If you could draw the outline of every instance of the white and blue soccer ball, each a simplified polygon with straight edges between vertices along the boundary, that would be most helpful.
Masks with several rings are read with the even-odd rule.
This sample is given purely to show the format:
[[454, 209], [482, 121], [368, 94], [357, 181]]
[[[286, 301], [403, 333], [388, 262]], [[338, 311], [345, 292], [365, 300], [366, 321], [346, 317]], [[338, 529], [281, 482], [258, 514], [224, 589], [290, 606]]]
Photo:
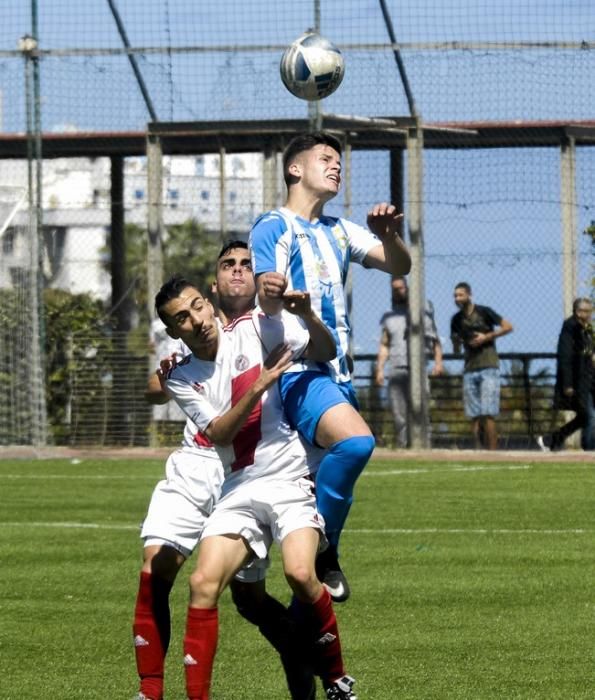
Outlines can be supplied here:
[[327, 39], [316, 32], [308, 31], [295, 40], [285, 51], [281, 59], [280, 70], [282, 80], [287, 89], [297, 97], [309, 101], [318, 100], [328, 96], [338, 88], [343, 78], [345, 69], [343, 56], [337, 47]]

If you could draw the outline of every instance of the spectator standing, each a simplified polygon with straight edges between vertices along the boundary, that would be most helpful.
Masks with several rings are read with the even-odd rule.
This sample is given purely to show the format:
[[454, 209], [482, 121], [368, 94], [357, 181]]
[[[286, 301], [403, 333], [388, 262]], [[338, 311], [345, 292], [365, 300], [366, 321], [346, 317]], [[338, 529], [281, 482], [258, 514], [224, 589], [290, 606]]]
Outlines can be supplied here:
[[[386, 375], [388, 378], [388, 398], [394, 422], [397, 447], [404, 448], [409, 447], [409, 403], [410, 369], [408, 343], [411, 321], [409, 307], [408, 285], [405, 277], [396, 277], [391, 281], [392, 303], [392, 310], [383, 315], [380, 322], [382, 331], [376, 364], [375, 385], [383, 387]], [[431, 372], [432, 376], [442, 375], [443, 371], [442, 349], [435, 322], [433, 305], [428, 301], [424, 313], [424, 345], [427, 358], [435, 361]]]
[[575, 417], [549, 436], [539, 436], [537, 441], [542, 450], [558, 451], [563, 448], [565, 440], [577, 430], [581, 430], [581, 448], [588, 451], [595, 449], [595, 423], [593, 389], [595, 374], [593, 365], [595, 348], [591, 322], [593, 308], [591, 300], [587, 298], [576, 298], [573, 303], [573, 314], [564, 321], [558, 340], [557, 353], [557, 373], [554, 404], [555, 408], [574, 411]]
[[463, 395], [466, 416], [471, 419], [475, 446], [493, 450], [497, 449], [497, 431], [495, 418], [499, 413], [500, 387], [499, 359], [494, 340], [513, 331], [513, 325], [489, 307], [474, 304], [470, 284], [461, 281], [454, 289], [454, 301], [459, 310], [451, 319], [451, 338], [455, 354], [459, 354], [462, 346], [464, 350]]

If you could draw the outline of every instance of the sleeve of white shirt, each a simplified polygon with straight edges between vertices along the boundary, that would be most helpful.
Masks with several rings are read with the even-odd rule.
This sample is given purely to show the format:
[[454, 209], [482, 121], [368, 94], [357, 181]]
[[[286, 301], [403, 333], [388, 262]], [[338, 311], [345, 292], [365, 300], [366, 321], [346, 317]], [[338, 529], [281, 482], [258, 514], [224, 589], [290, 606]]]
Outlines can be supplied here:
[[200, 390], [197, 391], [189, 381], [180, 373], [174, 370], [170, 376], [166, 381], [166, 385], [168, 390], [178, 405], [197, 427], [200, 431], [205, 431], [214, 418], [222, 413], [214, 408]]
[[293, 351], [293, 356], [296, 360], [303, 355], [310, 341], [310, 336], [302, 320], [295, 315], [283, 310], [281, 313], [281, 318], [285, 331], [285, 342], [290, 346]]
[[284, 310], [278, 314], [268, 316], [258, 309], [253, 312], [253, 319], [264, 349], [265, 356], [269, 354], [276, 346], [282, 343], [289, 345], [293, 353], [293, 358], [298, 359], [304, 352], [310, 340], [309, 334], [303, 323], [298, 317]]
[[371, 249], [381, 244], [380, 239], [368, 229], [351, 221], [344, 219], [339, 219], [347, 235], [349, 243], [351, 260], [360, 264], [363, 264], [364, 259]]

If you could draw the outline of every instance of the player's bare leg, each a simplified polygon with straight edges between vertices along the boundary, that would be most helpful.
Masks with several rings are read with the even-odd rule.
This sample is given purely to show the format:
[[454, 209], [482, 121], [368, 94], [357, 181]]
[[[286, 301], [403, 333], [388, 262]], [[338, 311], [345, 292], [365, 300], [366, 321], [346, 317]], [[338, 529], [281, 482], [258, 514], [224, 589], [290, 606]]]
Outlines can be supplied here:
[[[330, 595], [317, 578], [314, 563], [320, 540], [320, 533], [312, 528], [303, 528], [286, 535], [281, 544], [281, 551], [285, 576], [294, 593], [292, 609], [297, 619], [311, 635], [317, 669], [329, 698], [333, 697], [358, 700], [350, 691], [354, 681], [345, 674], [337, 622]], [[342, 687], [347, 688], [348, 694], [343, 694]]]
[[186, 633], [184, 639], [184, 659], [187, 695], [190, 700], [208, 700], [213, 665], [218, 639], [218, 601], [222, 592], [247, 559], [250, 551], [244, 540], [239, 535], [210, 536], [201, 541], [196, 567], [190, 578], [190, 603], [187, 616]]

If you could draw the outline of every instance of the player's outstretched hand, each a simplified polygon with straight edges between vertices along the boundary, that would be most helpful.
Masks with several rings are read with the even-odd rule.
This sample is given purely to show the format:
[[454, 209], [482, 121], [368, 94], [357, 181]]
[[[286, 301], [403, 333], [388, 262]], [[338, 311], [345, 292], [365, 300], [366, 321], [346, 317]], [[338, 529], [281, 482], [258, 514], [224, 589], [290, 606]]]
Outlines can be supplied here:
[[282, 342], [272, 350], [264, 361], [260, 376], [260, 380], [263, 384], [266, 389], [276, 382], [280, 375], [291, 366], [293, 353], [290, 346]]
[[266, 297], [279, 299], [282, 298], [287, 286], [287, 279], [281, 273], [275, 272], [265, 272], [259, 278], [260, 288]]
[[177, 357], [175, 353], [164, 358], [160, 360], [160, 365], [156, 372], [158, 378], [163, 391], [167, 392], [165, 382], [172, 370], [176, 367], [177, 363]]
[[284, 293], [283, 300], [284, 308], [289, 312], [300, 317], [305, 316], [311, 313], [311, 304], [309, 292], [298, 290], [292, 290]]
[[395, 206], [388, 203], [384, 202], [374, 205], [368, 213], [367, 220], [368, 228], [382, 240], [383, 240], [398, 233], [399, 223], [404, 214], [398, 212]]

